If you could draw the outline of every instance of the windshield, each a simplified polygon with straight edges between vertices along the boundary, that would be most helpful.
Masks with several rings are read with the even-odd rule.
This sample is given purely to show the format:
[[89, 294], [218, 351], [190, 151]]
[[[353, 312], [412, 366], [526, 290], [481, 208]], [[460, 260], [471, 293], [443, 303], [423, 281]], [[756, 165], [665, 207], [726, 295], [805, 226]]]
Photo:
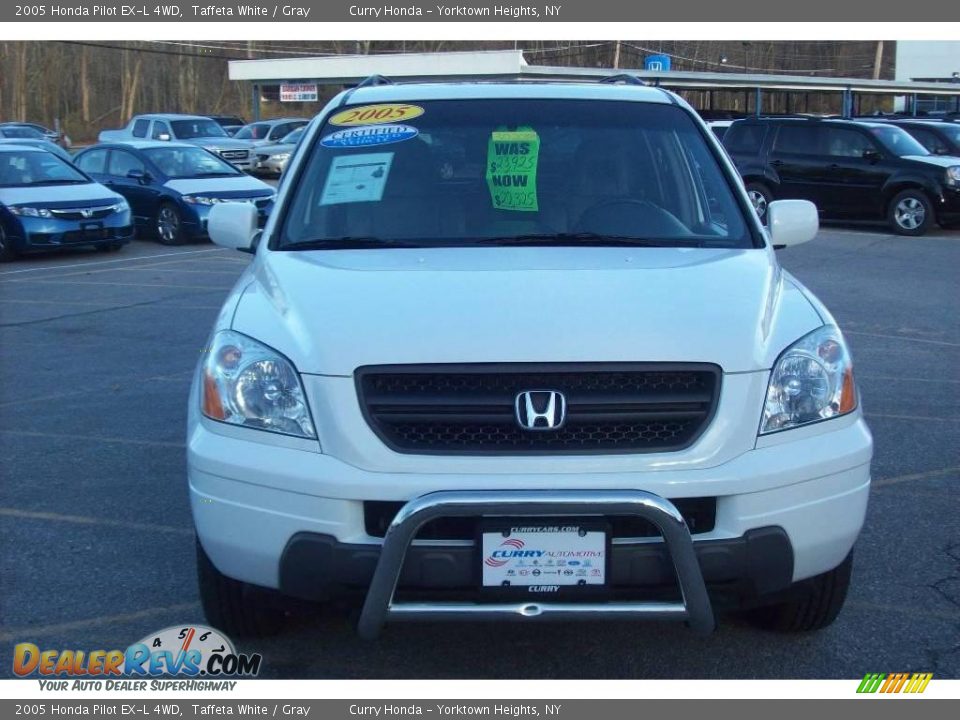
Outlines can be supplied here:
[[284, 136], [281, 141], [282, 144], [297, 144], [300, 140], [304, 133], [306, 128], [304, 126], [293, 131]]
[[960, 125], [952, 125], [946, 123], [938, 127], [938, 130], [948, 137], [953, 144], [960, 146]]
[[889, 152], [901, 157], [908, 156], [925, 156], [930, 154], [925, 147], [921, 144], [907, 132], [901, 128], [893, 126], [871, 127], [871, 132]]
[[78, 170], [51, 153], [44, 151], [0, 152], [0, 187], [14, 187], [40, 185], [81, 184], [92, 182]]
[[175, 120], [170, 123], [173, 129], [175, 137], [179, 139], [185, 139], [211, 137], [229, 137], [220, 125], [212, 120], [208, 119], [196, 119], [192, 120]]
[[302, 172], [276, 246], [291, 249], [380, 246], [391, 243], [408, 246], [527, 244], [597, 245], [612, 244], [724, 247], [753, 247], [753, 240], [732, 189], [733, 181], [725, 176], [695, 123], [684, 110], [674, 105], [616, 101], [498, 99], [423, 102], [412, 105], [383, 105], [351, 108], [329, 118]]
[[11, 138], [42, 139], [46, 139], [42, 132], [28, 126], [5, 126], [0, 128], [0, 136]]
[[230, 164], [209, 152], [197, 147], [165, 147], [145, 150], [144, 154], [167, 176], [171, 178], [183, 178], [239, 175], [241, 173]]

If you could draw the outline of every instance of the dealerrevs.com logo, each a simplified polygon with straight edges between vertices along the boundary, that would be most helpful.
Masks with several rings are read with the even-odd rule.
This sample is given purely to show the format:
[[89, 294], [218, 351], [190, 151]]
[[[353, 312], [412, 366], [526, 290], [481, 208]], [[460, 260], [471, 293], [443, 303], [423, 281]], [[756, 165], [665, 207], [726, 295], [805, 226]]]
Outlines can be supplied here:
[[[254, 677], [260, 672], [263, 655], [238, 653], [230, 639], [216, 629], [199, 625], [170, 626], [147, 636], [123, 650], [42, 649], [34, 643], [22, 642], [14, 646], [13, 671], [17, 677], [39, 676], [45, 689], [148, 690], [147, 679], [171, 677], [197, 680], [187, 686], [181, 681], [174, 684], [156, 680], [150, 682], [149, 689], [231, 689], [235, 684], [225, 678]], [[73, 680], [52, 680], [65, 677]]]

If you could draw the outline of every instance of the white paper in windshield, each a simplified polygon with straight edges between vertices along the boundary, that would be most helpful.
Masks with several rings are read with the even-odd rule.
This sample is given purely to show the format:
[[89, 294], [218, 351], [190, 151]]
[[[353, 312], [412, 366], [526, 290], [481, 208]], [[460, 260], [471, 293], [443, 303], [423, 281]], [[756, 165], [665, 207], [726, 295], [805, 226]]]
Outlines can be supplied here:
[[380, 201], [388, 178], [394, 153], [368, 153], [343, 155], [333, 158], [320, 201], [321, 205]]

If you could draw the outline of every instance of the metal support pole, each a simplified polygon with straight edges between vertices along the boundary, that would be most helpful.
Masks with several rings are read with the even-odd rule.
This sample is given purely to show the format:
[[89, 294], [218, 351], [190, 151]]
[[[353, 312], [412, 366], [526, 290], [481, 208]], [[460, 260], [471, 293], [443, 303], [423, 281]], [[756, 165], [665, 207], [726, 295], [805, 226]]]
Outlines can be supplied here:
[[911, 113], [914, 117], [918, 115], [918, 96], [915, 92], [911, 97]]
[[257, 84], [253, 84], [252, 89], [252, 106], [251, 104], [252, 117], [251, 121], [254, 122], [259, 121], [260, 117], [260, 86]]
[[760, 117], [762, 113], [762, 91], [759, 86], [755, 88], [755, 113], [756, 117]]

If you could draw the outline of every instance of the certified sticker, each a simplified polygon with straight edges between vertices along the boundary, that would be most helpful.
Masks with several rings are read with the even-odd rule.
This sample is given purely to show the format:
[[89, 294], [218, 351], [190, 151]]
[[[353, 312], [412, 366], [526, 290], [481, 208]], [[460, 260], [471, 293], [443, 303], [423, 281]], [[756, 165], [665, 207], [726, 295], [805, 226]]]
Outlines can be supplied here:
[[345, 148], [366, 147], [389, 144], [412, 139], [418, 136], [418, 130], [411, 126], [395, 124], [383, 124], [350, 128], [334, 132], [322, 138], [320, 144], [325, 147], [336, 148]]
[[339, 126], [354, 126], [402, 122], [418, 117], [426, 112], [420, 106], [405, 104], [378, 104], [357, 107], [342, 111], [332, 116], [329, 120], [329, 124]]

